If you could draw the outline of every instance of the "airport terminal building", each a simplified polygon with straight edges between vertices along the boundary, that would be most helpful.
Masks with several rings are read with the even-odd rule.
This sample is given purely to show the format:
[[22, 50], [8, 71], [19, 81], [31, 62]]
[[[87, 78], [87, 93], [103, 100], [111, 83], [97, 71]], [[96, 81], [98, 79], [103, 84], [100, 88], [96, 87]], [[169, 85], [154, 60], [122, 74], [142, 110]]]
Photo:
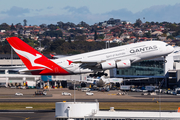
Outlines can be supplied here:
[[180, 82], [179, 84], [180, 76], [180, 47], [176, 47], [174, 53], [172, 53], [165, 57], [161, 57], [148, 60], [140, 61], [142, 62], [133, 63], [131, 67], [130, 68], [122, 69], [112, 69], [110, 72], [110, 76], [113, 77], [120, 77], [126, 79], [124, 82], [124, 84], [136, 84], [140, 85], [141, 83], [145, 85], [147, 84], [156, 85], [158, 86], [159, 85], [169, 88], [178, 87], [180, 87]]

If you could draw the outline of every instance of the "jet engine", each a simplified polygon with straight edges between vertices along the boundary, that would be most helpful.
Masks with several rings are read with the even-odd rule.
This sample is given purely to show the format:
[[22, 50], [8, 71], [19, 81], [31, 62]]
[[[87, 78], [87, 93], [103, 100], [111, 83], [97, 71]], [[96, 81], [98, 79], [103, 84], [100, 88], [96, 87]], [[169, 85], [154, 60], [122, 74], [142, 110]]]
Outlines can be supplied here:
[[131, 64], [130, 60], [123, 60], [116, 63], [117, 68], [127, 68], [131, 66]]
[[108, 61], [101, 63], [102, 70], [103, 69], [111, 69], [116, 67], [116, 64], [114, 60], [110, 61]]
[[124, 60], [117, 62], [116, 63], [113, 59], [112, 61], [108, 61], [101, 63], [101, 66], [103, 70], [107, 69], [118, 68], [127, 68], [131, 66], [131, 64], [130, 60]]

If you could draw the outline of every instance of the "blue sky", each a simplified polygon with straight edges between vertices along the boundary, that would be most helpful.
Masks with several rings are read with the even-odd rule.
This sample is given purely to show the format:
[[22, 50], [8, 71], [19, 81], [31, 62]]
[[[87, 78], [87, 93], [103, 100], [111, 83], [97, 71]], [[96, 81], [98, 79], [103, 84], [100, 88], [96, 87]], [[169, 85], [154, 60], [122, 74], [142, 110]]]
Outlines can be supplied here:
[[[180, 16], [177, 11], [180, 11], [180, 0], [123, 0], [68, 0], [0, 0], [0, 24], [5, 22], [9, 24], [15, 24], [19, 23], [23, 24], [23, 20], [26, 19], [28, 25], [39, 25], [43, 23], [48, 24], [55, 24], [59, 21], [66, 22], [72, 22], [76, 24], [83, 21], [89, 24], [93, 24], [99, 22], [107, 20], [110, 18], [115, 18], [123, 20], [126, 20], [130, 22], [135, 22], [135, 20], [139, 18], [143, 21], [147, 21], [161, 22], [165, 21], [170, 22], [175, 22], [180, 23]], [[143, 20], [143, 16], [145, 19]]]

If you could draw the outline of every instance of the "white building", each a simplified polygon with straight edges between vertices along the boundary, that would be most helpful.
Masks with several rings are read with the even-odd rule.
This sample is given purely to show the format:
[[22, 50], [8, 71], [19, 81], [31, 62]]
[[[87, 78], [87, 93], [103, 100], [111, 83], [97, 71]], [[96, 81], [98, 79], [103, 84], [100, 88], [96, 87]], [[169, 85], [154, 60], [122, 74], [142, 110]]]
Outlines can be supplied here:
[[100, 111], [99, 108], [99, 103], [97, 102], [92, 103], [78, 102], [57, 102], [56, 105], [55, 112], [55, 116], [56, 120], [155, 120], [159, 119], [164, 120], [176, 120], [180, 119], [180, 113], [178, 112], [155, 112], [137, 111], [116, 111], [115, 112], [114, 107], [111, 107], [109, 111]]

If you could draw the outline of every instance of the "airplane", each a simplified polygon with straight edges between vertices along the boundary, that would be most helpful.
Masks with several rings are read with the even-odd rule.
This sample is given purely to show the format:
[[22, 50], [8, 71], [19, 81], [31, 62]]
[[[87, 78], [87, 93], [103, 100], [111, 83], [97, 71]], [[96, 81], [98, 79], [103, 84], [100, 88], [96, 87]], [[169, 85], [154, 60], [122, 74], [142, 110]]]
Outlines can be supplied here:
[[103, 72], [108, 69], [119, 68], [117, 69], [131, 67], [132, 63], [153, 58], [162, 56], [166, 56], [174, 51], [174, 48], [166, 43], [161, 41], [149, 41], [134, 43], [126, 45], [105, 49], [89, 52], [76, 55], [68, 56], [56, 59], [49, 59], [39, 52], [33, 48], [17, 37], [8, 37], [10, 38], [6, 38], [6, 39], [17, 54], [23, 62], [25, 65], [27, 67], [18, 71], [21, 74], [42, 75], [70, 75], [75, 74], [94, 73], [89, 75], [92, 77], [95, 76], [101, 76], [105, 75], [107, 76], [108, 75]]
[[114, 83], [112, 84], [121, 83], [123, 82], [123, 78], [110, 78], [103, 76], [101, 77], [95, 77], [97, 78], [91, 77], [87, 77], [87, 80], [82, 82], [93, 84], [98, 86], [96, 87], [102, 87], [106, 85], [107, 84]]

